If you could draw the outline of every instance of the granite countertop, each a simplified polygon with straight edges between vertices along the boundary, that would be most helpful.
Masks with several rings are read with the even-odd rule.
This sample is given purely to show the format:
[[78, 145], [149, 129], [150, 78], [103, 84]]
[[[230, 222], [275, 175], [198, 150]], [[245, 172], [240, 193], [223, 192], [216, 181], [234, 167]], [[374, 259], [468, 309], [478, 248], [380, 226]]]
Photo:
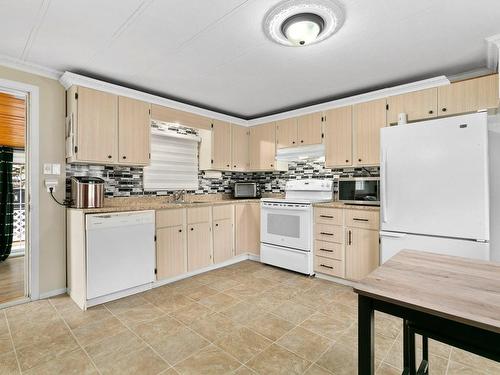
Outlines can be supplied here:
[[89, 208], [85, 209], [69, 208], [71, 210], [76, 210], [88, 214], [134, 211], [151, 210], [176, 209], [182, 208], [201, 207], [239, 203], [260, 203], [260, 199], [235, 199], [225, 194], [213, 194], [209, 195], [190, 195], [186, 197], [186, 202], [178, 203], [171, 202], [172, 197], [166, 196], [150, 196], [111, 198], [105, 198], [104, 203], [104, 207], [98, 208]]
[[335, 208], [339, 208], [356, 210], [373, 211], [380, 211], [380, 206], [368, 205], [346, 204], [342, 202], [334, 201], [330, 201], [332, 202], [327, 202], [317, 203], [313, 205], [314, 207]]

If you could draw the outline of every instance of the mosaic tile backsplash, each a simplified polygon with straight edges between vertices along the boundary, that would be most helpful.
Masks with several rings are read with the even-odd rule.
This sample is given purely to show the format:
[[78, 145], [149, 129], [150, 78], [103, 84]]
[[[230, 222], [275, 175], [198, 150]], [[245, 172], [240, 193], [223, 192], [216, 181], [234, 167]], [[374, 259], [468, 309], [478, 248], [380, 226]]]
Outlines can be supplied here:
[[[204, 172], [199, 173], [199, 189], [188, 193], [203, 194], [232, 193], [232, 186], [235, 182], [250, 181], [258, 182], [262, 193], [280, 193], [284, 192], [286, 181], [292, 179], [321, 178], [332, 179], [335, 173], [342, 177], [355, 176], [379, 176], [379, 167], [334, 169], [325, 168], [323, 163], [290, 163], [288, 171], [262, 172], [222, 172], [221, 179], [212, 179], [206, 178]], [[140, 195], [169, 195], [173, 192], [145, 192], [143, 188], [143, 168], [112, 166], [66, 164], [67, 187], [68, 196], [70, 187], [69, 180], [71, 176], [86, 176], [99, 177], [105, 179], [105, 196], [110, 197], [118, 197]]]

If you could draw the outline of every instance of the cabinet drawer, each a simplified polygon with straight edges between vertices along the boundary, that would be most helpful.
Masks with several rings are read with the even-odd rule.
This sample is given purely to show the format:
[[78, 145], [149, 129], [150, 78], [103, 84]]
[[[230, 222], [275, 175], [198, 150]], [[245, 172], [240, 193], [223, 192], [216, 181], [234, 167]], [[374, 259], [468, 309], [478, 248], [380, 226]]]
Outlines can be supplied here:
[[322, 241], [317, 241], [316, 239], [314, 248], [315, 250], [315, 255], [333, 259], [342, 260], [344, 259], [344, 253], [342, 244], [328, 242]]
[[315, 223], [322, 224], [328, 224], [343, 225], [343, 209], [318, 207], [314, 209], [315, 219]]
[[319, 256], [315, 256], [315, 266], [314, 268], [316, 272], [319, 272], [333, 276], [343, 278], [345, 277], [345, 272], [344, 261], [333, 259], [326, 258]]
[[210, 215], [211, 207], [207, 206], [209, 207], [204, 207], [188, 208], [187, 211], [187, 223], [190, 224], [201, 223], [210, 222]]
[[185, 216], [185, 209], [166, 209], [164, 210], [160, 210], [156, 211], [156, 228], [168, 227], [175, 226], [183, 225]]
[[226, 204], [228, 205], [214, 205], [213, 208], [212, 215], [213, 220], [232, 219], [233, 215], [234, 205], [230, 204]]
[[323, 224], [315, 224], [315, 240], [339, 243], [342, 244], [343, 240], [344, 232], [342, 226], [331, 225]]
[[346, 226], [365, 229], [369, 229], [378, 230], [379, 228], [379, 211], [349, 210], [346, 210]]

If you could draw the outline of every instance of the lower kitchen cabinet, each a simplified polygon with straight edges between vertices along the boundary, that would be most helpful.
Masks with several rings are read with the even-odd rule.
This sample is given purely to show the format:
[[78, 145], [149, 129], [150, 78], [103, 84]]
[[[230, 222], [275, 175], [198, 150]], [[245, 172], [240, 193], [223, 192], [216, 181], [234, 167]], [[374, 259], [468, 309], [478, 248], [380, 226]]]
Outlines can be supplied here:
[[177, 226], [162, 228], [158, 228], [156, 232], [156, 246], [157, 276], [158, 280], [177, 276], [187, 272], [186, 232], [184, 224]]
[[200, 223], [196, 224], [192, 224], [188, 225], [187, 238], [188, 268], [189, 272], [208, 266], [212, 264], [211, 238], [210, 223]]
[[260, 254], [260, 203], [244, 203], [240, 204], [235, 204], [235, 255], [239, 255], [249, 253], [256, 255]]
[[345, 255], [346, 260], [345, 273], [347, 279], [357, 281], [363, 278], [379, 266], [379, 232], [376, 230], [370, 230], [358, 228], [347, 228], [347, 237]]
[[315, 218], [314, 270], [320, 273], [356, 281], [361, 279], [378, 267], [379, 263], [379, 210], [367, 210], [320, 207], [315, 207]]
[[215, 220], [214, 222], [213, 229], [213, 239], [214, 259], [214, 263], [219, 263], [227, 260], [233, 257], [233, 224], [231, 219]]

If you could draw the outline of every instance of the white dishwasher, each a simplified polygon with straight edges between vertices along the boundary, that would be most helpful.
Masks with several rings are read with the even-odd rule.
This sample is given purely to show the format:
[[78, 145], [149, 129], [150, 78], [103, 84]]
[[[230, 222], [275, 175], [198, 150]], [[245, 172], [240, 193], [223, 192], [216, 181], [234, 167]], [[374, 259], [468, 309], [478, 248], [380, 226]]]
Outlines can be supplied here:
[[155, 244], [154, 240], [155, 230], [155, 216], [154, 211], [138, 211], [134, 212], [124, 212], [108, 214], [96, 214], [86, 215], [86, 229], [87, 295], [88, 300], [118, 292], [153, 282], [155, 278]]

